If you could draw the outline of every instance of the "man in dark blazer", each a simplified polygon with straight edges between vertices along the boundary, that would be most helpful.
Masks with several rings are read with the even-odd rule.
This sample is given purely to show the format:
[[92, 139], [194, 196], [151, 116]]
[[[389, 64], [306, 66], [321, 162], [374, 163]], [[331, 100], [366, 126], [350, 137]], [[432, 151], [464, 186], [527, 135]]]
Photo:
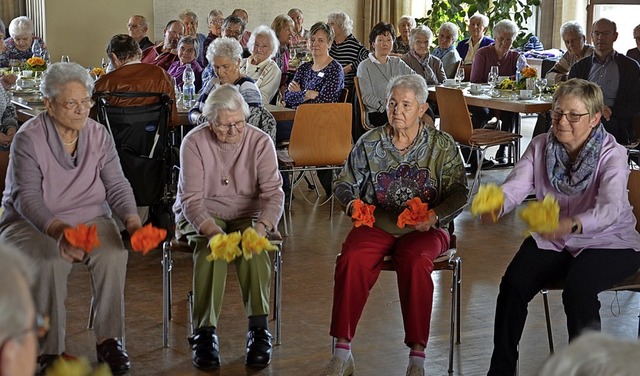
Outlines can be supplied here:
[[579, 61], [572, 66], [568, 78], [582, 78], [596, 83], [602, 88], [605, 104], [602, 114], [602, 122], [606, 130], [613, 135], [620, 144], [626, 145], [637, 139], [638, 135], [634, 135], [633, 124], [633, 118], [640, 113], [640, 65], [634, 60], [613, 50], [613, 43], [617, 40], [618, 34], [616, 30], [616, 24], [610, 20], [603, 18], [593, 24], [591, 35], [594, 46], [594, 54]]

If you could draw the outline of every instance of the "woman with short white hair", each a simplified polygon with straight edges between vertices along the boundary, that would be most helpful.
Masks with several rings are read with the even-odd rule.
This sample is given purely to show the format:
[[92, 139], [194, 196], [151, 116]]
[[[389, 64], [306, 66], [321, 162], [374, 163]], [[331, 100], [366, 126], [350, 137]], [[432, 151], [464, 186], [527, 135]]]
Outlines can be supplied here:
[[395, 41], [393, 50], [394, 56], [398, 56], [408, 52], [410, 50], [409, 37], [411, 30], [416, 27], [416, 22], [414, 18], [408, 15], [404, 15], [399, 19], [397, 27], [398, 27], [398, 35]]
[[425, 78], [428, 85], [442, 84], [445, 80], [446, 76], [442, 62], [436, 57], [429, 53], [429, 47], [434, 34], [428, 27], [421, 25], [411, 31], [409, 39], [411, 50], [400, 58], [419, 75]]
[[34, 36], [34, 26], [32, 21], [27, 17], [21, 16], [13, 19], [9, 25], [9, 35], [11, 36], [4, 41], [5, 49], [0, 55], [0, 67], [9, 67], [12, 62], [18, 61], [22, 63], [33, 56], [32, 46], [35, 40], [40, 47], [41, 51], [41, 56], [45, 56], [48, 54], [45, 43], [41, 38]]
[[263, 105], [269, 104], [272, 99], [278, 90], [282, 73], [276, 62], [273, 59], [279, 47], [279, 42], [274, 31], [269, 27], [265, 25], [260, 25], [252, 32], [247, 45], [248, 50], [251, 51], [251, 56], [242, 60], [240, 64], [240, 73], [253, 79], [260, 90]]
[[329, 14], [327, 24], [334, 30], [334, 39], [328, 54], [339, 63], [343, 67], [343, 71], [345, 78], [345, 86], [349, 91], [349, 96], [352, 97], [353, 93], [354, 79], [359, 64], [368, 57], [369, 51], [352, 35], [353, 26], [353, 22], [349, 16], [343, 12], [335, 12]]
[[458, 27], [454, 24], [450, 22], [445, 22], [440, 27], [438, 35], [438, 46], [431, 53], [442, 61], [447, 78], [454, 78], [456, 72], [461, 60], [462, 60], [454, 46], [454, 42], [458, 39]]
[[470, 17], [468, 27], [470, 37], [463, 40], [458, 43], [456, 49], [463, 60], [463, 64], [471, 65], [477, 49], [490, 45], [494, 40], [484, 35], [484, 34], [489, 24], [489, 18], [481, 13], [476, 13]]

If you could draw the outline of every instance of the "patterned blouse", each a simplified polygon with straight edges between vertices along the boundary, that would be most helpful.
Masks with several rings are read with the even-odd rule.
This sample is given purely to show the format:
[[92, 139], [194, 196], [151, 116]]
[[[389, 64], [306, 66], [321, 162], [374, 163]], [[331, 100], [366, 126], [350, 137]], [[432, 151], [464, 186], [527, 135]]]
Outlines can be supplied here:
[[413, 230], [408, 228], [401, 230], [396, 225], [397, 216], [404, 210], [407, 201], [414, 197], [418, 197], [436, 211], [439, 218], [441, 227], [445, 227], [466, 205], [468, 192], [466, 176], [462, 160], [451, 136], [432, 127], [423, 125], [415, 146], [405, 154], [398, 152], [389, 137], [390, 125], [374, 128], [362, 136], [355, 144], [335, 185], [335, 193], [338, 200], [345, 206], [354, 199], [360, 199], [365, 202], [376, 206], [374, 225], [394, 235], [400, 235]]
[[[288, 108], [296, 108], [303, 103], [330, 103], [339, 101], [340, 92], [344, 87], [344, 74], [341, 66], [336, 60], [332, 60], [328, 65], [321, 70], [316, 72], [312, 68], [314, 62], [307, 62], [300, 66], [297, 70], [293, 80], [299, 83], [301, 90], [297, 92], [293, 92], [288, 90], [285, 93], [285, 102]], [[314, 99], [305, 102], [304, 95], [307, 90], [314, 90], [319, 92], [319, 95]]]
[[[10, 60], [20, 60], [21, 63], [25, 61], [33, 56], [32, 47], [30, 47], [25, 51], [20, 51], [15, 45], [13, 38], [8, 38], [4, 40], [6, 50], [0, 54], [0, 67], [10, 67]], [[48, 53], [44, 41], [38, 37], [33, 37], [33, 40], [37, 42], [40, 46], [42, 50], [42, 56], [46, 56]]]

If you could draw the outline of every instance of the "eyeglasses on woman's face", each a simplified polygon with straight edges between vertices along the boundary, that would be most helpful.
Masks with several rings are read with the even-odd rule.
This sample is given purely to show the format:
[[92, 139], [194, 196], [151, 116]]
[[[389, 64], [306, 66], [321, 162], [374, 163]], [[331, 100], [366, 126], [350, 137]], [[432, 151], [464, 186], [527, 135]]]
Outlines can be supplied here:
[[590, 114], [588, 112], [580, 114], [576, 113], [569, 112], [565, 113], [562, 112], [554, 109], [555, 110], [551, 110], [551, 116], [552, 120], [556, 121], [560, 121], [562, 119], [563, 115], [569, 123], [576, 123], [580, 122], [581, 118], [585, 116]]
[[234, 126], [237, 131], [238, 131], [242, 130], [245, 126], [245, 121], [241, 121], [237, 122], [228, 124], [219, 124], [212, 122], [209, 123], [214, 127], [223, 131], [229, 132]]

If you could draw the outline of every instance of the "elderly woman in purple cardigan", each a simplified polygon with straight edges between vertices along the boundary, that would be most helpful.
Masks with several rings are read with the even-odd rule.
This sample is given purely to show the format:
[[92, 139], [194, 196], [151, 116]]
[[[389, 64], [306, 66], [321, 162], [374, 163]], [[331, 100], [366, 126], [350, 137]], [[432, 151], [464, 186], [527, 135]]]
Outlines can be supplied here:
[[[130, 368], [130, 361], [121, 341], [124, 334], [124, 287], [128, 254], [123, 244], [118, 227], [111, 216], [115, 214], [124, 224], [130, 235], [141, 227], [131, 186], [123, 174], [113, 140], [106, 128], [88, 117], [92, 101], [93, 81], [84, 67], [74, 63], [57, 63], [50, 66], [41, 84], [46, 110], [23, 125], [15, 135], [10, 152], [10, 157], [2, 203], [4, 210], [0, 219], [0, 240], [11, 244], [31, 258], [34, 270], [39, 277], [32, 288], [37, 311], [50, 317], [51, 329], [41, 346], [40, 365], [44, 369], [65, 352], [65, 305], [67, 278], [74, 262], [81, 262], [87, 266], [91, 275], [95, 312], [96, 349], [98, 361], [107, 363], [115, 374], [125, 372]], [[71, 245], [63, 235], [65, 229], [79, 224], [96, 225], [100, 245], [90, 253]]]

